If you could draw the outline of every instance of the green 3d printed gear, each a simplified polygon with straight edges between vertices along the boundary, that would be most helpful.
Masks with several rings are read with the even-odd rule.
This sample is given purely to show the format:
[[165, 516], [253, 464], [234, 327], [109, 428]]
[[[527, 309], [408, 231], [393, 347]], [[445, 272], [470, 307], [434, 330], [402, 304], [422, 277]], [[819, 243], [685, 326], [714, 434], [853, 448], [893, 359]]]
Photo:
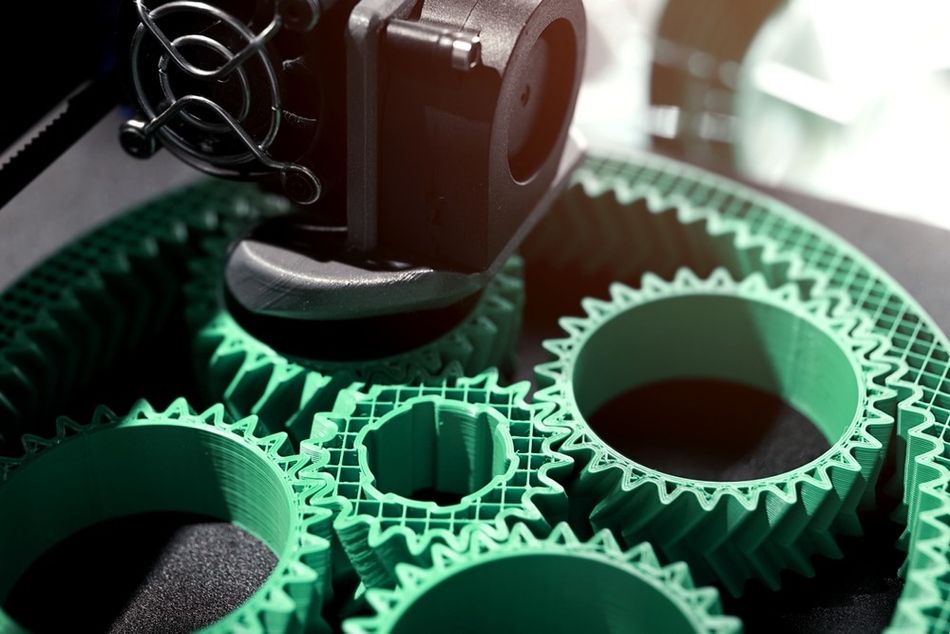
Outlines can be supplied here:
[[248, 187], [224, 182], [216, 182], [195, 186], [152, 202], [90, 233], [38, 266], [4, 293], [0, 301], [0, 447], [15, 450], [19, 436], [26, 431], [44, 434], [37, 421], [53, 421], [65, 402], [112, 365], [119, 353], [135, 349], [138, 343], [162, 328], [180, 290], [182, 273], [200, 238], [212, 234], [229, 234], [248, 221], [283, 211], [287, 204]]
[[258, 414], [272, 430], [286, 430], [297, 440], [306, 439], [313, 414], [331, 408], [338, 391], [356, 382], [387, 384], [411, 383], [451, 375], [473, 375], [489, 368], [503, 365], [508, 359], [520, 330], [522, 310], [525, 300], [521, 258], [513, 256], [489, 284], [470, 315], [450, 332], [417, 349], [383, 359], [361, 362], [325, 362], [288, 357], [259, 340], [240, 326], [224, 305], [220, 285], [226, 242], [219, 240], [208, 243], [209, 258], [194, 261], [192, 282], [187, 286], [188, 320], [193, 334], [199, 374], [213, 400], [222, 400], [234, 416]]
[[563, 524], [558, 525], [547, 539], [537, 540], [525, 526], [518, 524], [504, 537], [496, 537], [477, 531], [464, 549], [454, 549], [441, 544], [433, 547], [432, 564], [425, 568], [408, 565], [398, 566], [399, 586], [395, 589], [371, 589], [367, 597], [376, 615], [347, 621], [343, 630], [349, 634], [399, 634], [431, 630], [432, 623], [453, 624], [451, 628], [460, 632], [513, 632], [549, 634], [557, 632], [622, 633], [739, 633], [742, 628], [738, 619], [722, 615], [718, 594], [711, 588], [694, 588], [687, 565], [680, 563], [662, 567], [649, 544], [644, 543], [624, 552], [606, 530], [584, 543]]
[[243, 605], [209, 628], [214, 631], [277, 632], [326, 628], [320, 613], [329, 584], [330, 512], [316, 503], [333, 489], [331, 479], [305, 456], [290, 454], [285, 433], [258, 437], [256, 417], [229, 423], [221, 405], [197, 415], [182, 399], [161, 413], [140, 402], [127, 416], [118, 416], [101, 407], [90, 424], [80, 425], [65, 419], [58, 420], [56, 437], [48, 440], [29, 435], [23, 436], [24, 457], [0, 459], [0, 580], [0, 602], [7, 595], [18, 578], [39, 555], [65, 537], [85, 527], [110, 518], [161, 510], [196, 512], [230, 520], [268, 545], [278, 556], [277, 565], [264, 584]]
[[[569, 216], [586, 219], [587, 234], [571, 232], [571, 242], [559, 243], [564, 248], [587, 235], [583, 244], [565, 258], [568, 263], [575, 255], [601, 257], [619, 233], [646, 245], [654, 254], [636, 261], [625, 255], [635, 251], [629, 244], [610, 252], [630, 267], [631, 275], [653, 270], [664, 275], [683, 264], [699, 272], [726, 265], [736, 279], [760, 270], [774, 286], [783, 282], [783, 277], [798, 274], [824, 280], [825, 289], [847, 293], [852, 305], [869, 319], [876, 333], [888, 341], [882, 352], [896, 370], [885, 383], [898, 393], [888, 409], [897, 419], [896, 453], [903, 485], [907, 527], [903, 543], [908, 547], [904, 588], [891, 624], [891, 631], [948, 631], [950, 623], [950, 497], [950, 431], [950, 343], [923, 309], [883, 270], [835, 234], [774, 199], [702, 170], [655, 156], [595, 157], [576, 173], [575, 182], [534, 243], [525, 247], [526, 256], [551, 253], [551, 238], [558, 236], [558, 227]], [[673, 250], [663, 256], [660, 244]], [[592, 237], [602, 231], [604, 242]], [[599, 267], [613, 269], [614, 261]]]
[[[539, 400], [559, 406], [549, 424], [566, 426], [572, 433], [560, 448], [583, 464], [575, 489], [582, 497], [597, 500], [590, 517], [595, 528], [610, 528], [623, 535], [628, 544], [648, 539], [671, 559], [685, 559], [703, 579], [718, 579], [731, 592], [738, 594], [747, 578], [758, 577], [771, 587], [779, 587], [779, 573], [786, 568], [813, 575], [809, 556], [816, 552], [840, 557], [831, 532], [861, 532], [855, 508], [877, 478], [894, 421], [876, 405], [895, 395], [878, 384], [892, 371], [876, 351], [883, 343], [840, 294], [801, 300], [795, 284], [771, 291], [762, 275], [753, 275], [736, 284], [722, 268], [705, 281], [683, 268], [670, 284], [653, 275], [646, 275], [638, 291], [617, 283], [611, 289], [611, 302], [585, 299], [586, 318], [561, 320], [570, 338], [545, 343], [558, 360], [538, 367]], [[747, 384], [779, 395], [811, 419], [833, 445], [825, 454], [805, 465], [782, 475], [743, 482], [700, 481], [667, 474], [633, 461], [601, 440], [585, 418], [626, 389], [674, 378], [713, 378]]]
[[[375, 386], [366, 393], [353, 389], [341, 392], [332, 414], [314, 416], [312, 436], [300, 448], [335, 477], [341, 508], [333, 526], [357, 573], [368, 587], [393, 585], [396, 563], [407, 562], [427, 565], [432, 543], [446, 543], [455, 548], [464, 547], [474, 530], [501, 532], [514, 522], [524, 522], [543, 532], [566, 513], [566, 493], [553, 479], [559, 471], [570, 469], [570, 460], [550, 448], [557, 437], [540, 421], [551, 409], [524, 401], [530, 386], [526, 383], [500, 388], [495, 370], [472, 378], [450, 379], [418, 386]], [[423, 499], [422, 491], [451, 495], [451, 500]]]

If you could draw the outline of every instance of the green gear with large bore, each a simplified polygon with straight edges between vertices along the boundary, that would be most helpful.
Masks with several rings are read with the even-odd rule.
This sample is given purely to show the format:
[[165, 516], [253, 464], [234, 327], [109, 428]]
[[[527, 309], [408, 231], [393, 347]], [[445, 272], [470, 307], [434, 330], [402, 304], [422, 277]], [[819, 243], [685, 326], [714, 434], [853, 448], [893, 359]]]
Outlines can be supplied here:
[[551, 448], [559, 436], [541, 423], [551, 407], [527, 403], [528, 382], [501, 388], [496, 370], [471, 378], [452, 378], [416, 386], [374, 386], [366, 393], [356, 389], [342, 391], [332, 413], [315, 415], [310, 439], [302, 443], [301, 449], [334, 476], [340, 508], [333, 527], [348, 558], [367, 587], [394, 585], [396, 564], [407, 562], [428, 565], [432, 544], [444, 543], [461, 549], [477, 530], [500, 534], [519, 521], [543, 533], [566, 515], [566, 495], [557, 481], [571, 466], [571, 461]]
[[727, 634], [742, 632], [740, 620], [723, 615], [717, 592], [711, 588], [695, 588], [688, 567], [682, 563], [661, 566], [650, 545], [644, 542], [624, 552], [608, 531], [599, 532], [587, 541], [580, 541], [565, 524], [558, 525], [546, 539], [538, 539], [523, 525], [517, 524], [503, 537], [477, 531], [462, 550], [440, 544], [433, 547], [432, 564], [425, 568], [403, 564], [396, 569], [400, 584], [394, 589], [369, 589], [368, 600], [376, 614], [346, 621], [343, 630], [349, 634], [398, 634], [423, 631], [433, 623], [452, 623], [459, 632], [483, 632], [506, 631], [545, 634], [557, 632], [624, 633], [645, 633], [653, 632]]
[[[582, 303], [588, 316], [561, 320], [569, 338], [544, 343], [557, 359], [536, 369], [540, 389], [535, 399], [558, 407], [547, 423], [571, 431], [560, 450], [577, 459], [582, 468], [569, 494], [595, 501], [589, 517], [594, 529], [609, 528], [622, 535], [627, 543], [650, 541], [671, 560], [686, 560], [700, 579], [720, 581], [732, 594], [739, 594], [748, 578], [757, 578], [776, 589], [785, 568], [812, 576], [811, 554], [840, 556], [833, 533], [860, 534], [857, 505], [871, 492], [884, 459], [894, 420], [878, 403], [892, 399], [895, 393], [879, 384], [892, 372], [878, 350], [885, 343], [839, 293], [802, 300], [794, 284], [771, 290], [761, 274], [736, 282], [721, 268], [703, 281], [684, 268], [669, 282], [647, 274], [637, 290], [618, 283], [611, 287], [611, 301], [588, 299]], [[823, 455], [796, 469], [775, 476], [739, 482], [697, 480], [665, 473], [634, 461], [604, 442], [586, 419], [600, 407], [629, 388], [676, 378], [713, 378], [752, 386], [779, 396], [813, 420], [832, 445]]]
[[306, 457], [292, 452], [285, 434], [259, 435], [256, 417], [231, 422], [220, 405], [196, 414], [184, 400], [177, 400], [162, 412], [141, 401], [126, 415], [120, 416], [100, 407], [89, 424], [59, 418], [53, 439], [23, 435], [23, 457], [0, 459], [0, 557], [0, 604], [27, 567], [42, 553], [68, 535], [99, 522], [118, 517], [154, 511], [185, 511], [211, 515], [230, 521], [255, 536], [275, 552], [278, 563], [262, 586], [238, 608], [205, 629], [214, 632], [279, 632], [328, 629], [320, 611], [329, 590], [331, 514], [319, 501], [332, 492], [332, 478]]
[[187, 263], [205, 235], [232, 235], [243, 225], [265, 216], [285, 212], [288, 204], [277, 197], [266, 196], [251, 187], [223, 182], [211, 182], [191, 187], [146, 204], [94, 230], [33, 269], [0, 296], [0, 448], [15, 450], [22, 433], [47, 433], [67, 402], [115, 363], [120, 354], [127, 354], [164, 327], [179, 296]]
[[193, 262], [191, 283], [185, 289], [188, 306], [188, 317], [199, 374], [212, 400], [222, 400], [234, 416], [257, 414], [275, 431], [288, 431], [297, 442], [307, 438], [313, 413], [330, 410], [339, 391], [356, 383], [393, 385], [417, 383], [447, 376], [472, 375], [507, 362], [519, 333], [525, 297], [521, 257], [513, 256], [485, 289], [471, 313], [451, 331], [418, 348], [389, 357], [366, 361], [330, 362], [287, 356], [251, 334], [238, 323], [223, 303], [221, 288], [222, 272], [227, 243], [221, 239], [206, 243], [208, 257]]
[[[684, 264], [704, 275], [717, 266], [726, 266], [736, 279], [761, 271], [774, 287], [797, 275], [805, 298], [813, 291], [842, 291], [888, 343], [881, 352], [895, 370], [884, 383], [898, 394], [887, 406], [896, 421], [896, 442], [892, 443], [899, 470], [895, 478], [903, 490], [904, 507], [899, 515], [908, 525], [900, 543], [908, 549], [904, 590], [896, 606], [890, 629], [895, 632], [918, 631], [946, 632], [950, 627], [950, 565], [948, 513], [950, 506], [950, 379], [950, 342], [923, 308], [885, 271], [831, 231], [777, 200], [710, 172], [661, 157], [631, 154], [593, 157], [575, 173], [574, 183], [523, 250], [529, 263], [548, 259], [560, 247], [564, 265], [583, 270], [586, 257], [597, 259], [587, 273], [605, 273], [632, 284], [640, 274], [652, 270], [665, 277]], [[645, 254], [619, 242], [618, 236], [626, 236], [646, 246]], [[568, 232], [571, 242], [556, 241]], [[583, 221], [584, 233], [575, 229]]]

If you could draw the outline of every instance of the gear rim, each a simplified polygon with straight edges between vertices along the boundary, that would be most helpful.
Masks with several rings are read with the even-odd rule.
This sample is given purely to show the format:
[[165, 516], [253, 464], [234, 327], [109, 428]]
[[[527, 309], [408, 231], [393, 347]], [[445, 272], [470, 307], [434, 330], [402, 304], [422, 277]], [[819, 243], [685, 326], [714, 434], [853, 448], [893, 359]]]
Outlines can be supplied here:
[[[398, 568], [399, 586], [395, 589], [372, 589], [368, 591], [368, 601], [375, 612], [374, 616], [350, 619], [344, 623], [344, 631], [350, 634], [378, 634], [398, 631], [400, 621], [410, 609], [424, 601], [427, 594], [476, 566], [504, 560], [543, 555], [563, 557], [562, 565], [574, 558], [588, 558], [601, 564], [615, 565], [627, 575], [647, 585], [684, 616], [692, 631], [722, 634], [742, 632], [741, 622], [737, 619], [723, 615], [717, 592], [711, 588], [695, 588], [687, 565], [680, 563], [662, 566], [648, 543], [642, 543], [624, 552], [608, 531], [600, 532], [583, 542], [563, 523], [556, 526], [547, 538], [539, 539], [524, 524], [517, 524], [504, 535], [476, 534], [466, 546], [458, 550], [441, 544], [433, 547], [432, 565], [425, 568], [404, 564]], [[477, 603], [477, 597], [470, 597]]]
[[[260, 521], [255, 528], [242, 526], [276, 552], [278, 563], [265, 581], [241, 606], [201, 630], [209, 632], [234, 631], [296, 631], [301, 627], [326, 628], [320, 610], [329, 591], [330, 513], [317, 502], [332, 489], [332, 480], [305, 456], [291, 453], [285, 434], [261, 436], [257, 418], [230, 421], [219, 404], [199, 414], [180, 398], [160, 412], [141, 400], [128, 414], [120, 416], [101, 406], [88, 423], [80, 424], [65, 418], [58, 419], [56, 435], [50, 439], [25, 434], [22, 440], [24, 455], [18, 458], [0, 458], [0, 504], [29, 503], [32, 480], [85, 464], [90, 460], [108, 458], [109, 454], [94, 449], [127, 436], [189, 436], [193, 442], [205, 437], [200, 451], [208, 451], [203, 463], [216, 465], [218, 477], [243, 475], [260, 487], [277, 486], [286, 505], [281, 515], [279, 508], [247, 507], [248, 500], [241, 501], [241, 493], [222, 488], [217, 493], [224, 497], [228, 513], [238, 525]], [[162, 500], [162, 493], [143, 471], [137, 474], [147, 479], [114, 508], [99, 511], [78, 520], [62, 537], [97, 522], [141, 510], [179, 510], [172, 500]], [[34, 552], [21, 556], [20, 569], [4, 584], [11, 587], [19, 573], [57, 540], [46, 537], [32, 545]], [[105, 478], [94, 484], [97, 491], [117, 486]], [[275, 526], [267, 524], [270, 511], [280, 515]], [[121, 468], [122, 458], [112, 453], [115, 467]], [[99, 465], [96, 473], [105, 474], [110, 467]], [[83, 477], [76, 490], [90, 483]], [[155, 499], [134, 500], [139, 494]], [[116, 496], [108, 496], [109, 504], [114, 504]], [[216, 478], [208, 487], [220, 486]], [[284, 540], [283, 546], [275, 549], [275, 543]], [[0, 545], [6, 551], [15, 546]], [[9, 545], [10, 534], [4, 536]]]

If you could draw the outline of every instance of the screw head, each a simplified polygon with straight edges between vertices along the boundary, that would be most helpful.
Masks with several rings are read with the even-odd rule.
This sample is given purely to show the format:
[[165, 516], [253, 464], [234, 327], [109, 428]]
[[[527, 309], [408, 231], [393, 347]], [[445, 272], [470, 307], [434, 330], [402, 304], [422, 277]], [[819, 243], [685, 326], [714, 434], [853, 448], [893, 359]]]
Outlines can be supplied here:
[[146, 132], [146, 123], [134, 119], [126, 122], [120, 127], [119, 136], [120, 143], [124, 150], [131, 156], [141, 159], [146, 159], [151, 157], [159, 150], [159, 145], [157, 140], [154, 135]]

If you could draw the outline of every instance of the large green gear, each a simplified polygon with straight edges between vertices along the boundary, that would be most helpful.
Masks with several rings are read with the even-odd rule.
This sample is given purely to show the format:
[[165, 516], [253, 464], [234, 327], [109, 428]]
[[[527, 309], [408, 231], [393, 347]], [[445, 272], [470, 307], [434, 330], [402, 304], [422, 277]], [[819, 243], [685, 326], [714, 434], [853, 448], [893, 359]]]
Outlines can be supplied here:
[[107, 519], [154, 511], [184, 511], [211, 515], [230, 521], [255, 536], [275, 552], [278, 563], [264, 584], [241, 606], [206, 629], [217, 632], [279, 632], [327, 629], [320, 611], [329, 590], [331, 514], [320, 501], [332, 491], [332, 479], [305, 456], [292, 453], [285, 434], [258, 436], [258, 420], [253, 417], [231, 422], [220, 405], [196, 414], [183, 399], [161, 412], [141, 401], [126, 415], [120, 416], [100, 407], [89, 424], [80, 424], [60, 418], [53, 439], [23, 435], [23, 457], [0, 459], [0, 560], [0, 604], [23, 572], [44, 551], [72, 533]]
[[222, 270], [227, 247], [226, 240], [213, 240], [206, 244], [208, 256], [192, 263], [193, 276], [185, 291], [188, 304], [188, 320], [192, 333], [199, 375], [213, 400], [222, 400], [234, 416], [257, 414], [274, 430], [287, 430], [297, 441], [306, 439], [313, 414], [331, 408], [338, 391], [356, 383], [409, 384], [446, 376], [473, 375], [489, 368], [503, 366], [508, 360], [519, 332], [525, 298], [521, 258], [513, 256], [486, 288], [469, 316], [451, 331], [416, 349], [390, 357], [361, 362], [327, 362], [286, 356], [252, 335], [239, 324], [224, 305], [221, 289]]
[[396, 589], [371, 589], [367, 595], [375, 615], [346, 621], [343, 630], [349, 634], [397, 634], [421, 631], [435, 622], [450, 623], [459, 632], [509, 631], [525, 633], [584, 632], [598, 633], [683, 632], [726, 634], [742, 632], [740, 620], [723, 615], [715, 589], [694, 587], [688, 567], [683, 563], [661, 566], [649, 544], [644, 543], [624, 552], [609, 532], [603, 530], [588, 541], [580, 541], [564, 523], [557, 526], [547, 539], [538, 539], [521, 523], [505, 535], [494, 536], [484, 532], [475, 533], [467, 545], [460, 549], [439, 544], [433, 547], [431, 566], [424, 568], [404, 564], [397, 569], [399, 584]]
[[[902, 486], [905, 505], [900, 516], [908, 524], [902, 542], [908, 548], [904, 588], [890, 627], [895, 631], [946, 631], [950, 624], [950, 556], [947, 545], [950, 502], [950, 467], [945, 459], [950, 425], [950, 343], [923, 308], [882, 269], [834, 233], [773, 198], [706, 171], [658, 156], [627, 155], [593, 157], [575, 174], [574, 183], [532, 242], [523, 249], [530, 263], [544, 261], [558, 248], [577, 245], [569, 254], [562, 251], [563, 265], [584, 270], [585, 257], [597, 257], [600, 264], [585, 269], [589, 273], [614, 271], [616, 263], [625, 263], [628, 273], [619, 277], [632, 284], [641, 273], [653, 270], [665, 276], [683, 264], [704, 273], [717, 266], [726, 266], [735, 278], [762, 271], [773, 286], [782, 284], [791, 276], [823, 280], [827, 290], [842, 291], [888, 343], [882, 351], [895, 370], [885, 383], [898, 394], [888, 406], [897, 423], [895, 450], [899, 471], [895, 479]], [[650, 247], [650, 257], [634, 257], [635, 248], [615, 248], [601, 258], [618, 235], [626, 235]], [[585, 220], [585, 233], [575, 230], [577, 220]], [[571, 242], [557, 242], [559, 236], [570, 234]], [[812, 288], [803, 283], [803, 294], [806, 298]], [[673, 249], [665, 256], [661, 244]]]
[[[569, 338], [545, 343], [557, 360], [538, 367], [538, 400], [558, 406], [548, 423], [571, 430], [560, 450], [576, 458], [583, 467], [570, 493], [596, 501], [590, 516], [594, 528], [611, 528], [631, 543], [649, 540], [670, 559], [685, 559], [704, 580], [718, 580], [731, 592], [738, 595], [747, 579], [756, 578], [777, 589], [782, 570], [790, 568], [807, 575], [814, 574], [809, 558], [814, 552], [840, 557], [832, 533], [860, 533], [856, 507], [872, 488], [885, 457], [894, 419], [877, 404], [892, 399], [895, 393], [879, 385], [892, 372], [879, 351], [884, 342], [848, 304], [843, 294], [815, 295], [803, 302], [795, 284], [770, 290], [763, 275], [753, 275], [737, 283], [721, 268], [703, 281], [684, 268], [669, 282], [647, 274], [637, 291], [621, 284], [612, 285], [610, 301], [584, 300], [585, 317], [561, 320]], [[743, 482], [713, 482], [674, 476], [635, 462], [600, 439], [585, 417], [628, 388], [675, 378], [712, 378], [737, 382], [778, 394], [812, 419], [831, 443], [831, 449], [809, 463], [784, 474]]]
[[[416, 386], [375, 386], [366, 393], [353, 389], [341, 392], [333, 413], [314, 416], [311, 438], [301, 444], [301, 451], [310, 455], [335, 477], [340, 509], [333, 527], [355, 570], [369, 588], [395, 584], [395, 566], [403, 561], [427, 565], [433, 543], [444, 543], [462, 549], [475, 530], [503, 533], [511, 523], [524, 522], [543, 533], [566, 514], [565, 490], [555, 481], [572, 466], [568, 459], [551, 448], [558, 436], [541, 423], [550, 406], [529, 404], [525, 399], [531, 386], [525, 382], [501, 388], [496, 370], [471, 378], [448, 379]], [[449, 503], [414, 497], [419, 490], [434, 490], [456, 496]]]
[[223, 182], [208, 182], [145, 204], [87, 234], [35, 268], [3, 293], [0, 303], [0, 447], [15, 451], [20, 434], [52, 431], [36, 427], [43, 421], [53, 421], [68, 400], [80, 392], [114, 363], [118, 355], [131, 351], [163, 327], [178, 297], [186, 266], [203, 236], [233, 234], [243, 224], [287, 210], [286, 201], [260, 193], [252, 187]]

